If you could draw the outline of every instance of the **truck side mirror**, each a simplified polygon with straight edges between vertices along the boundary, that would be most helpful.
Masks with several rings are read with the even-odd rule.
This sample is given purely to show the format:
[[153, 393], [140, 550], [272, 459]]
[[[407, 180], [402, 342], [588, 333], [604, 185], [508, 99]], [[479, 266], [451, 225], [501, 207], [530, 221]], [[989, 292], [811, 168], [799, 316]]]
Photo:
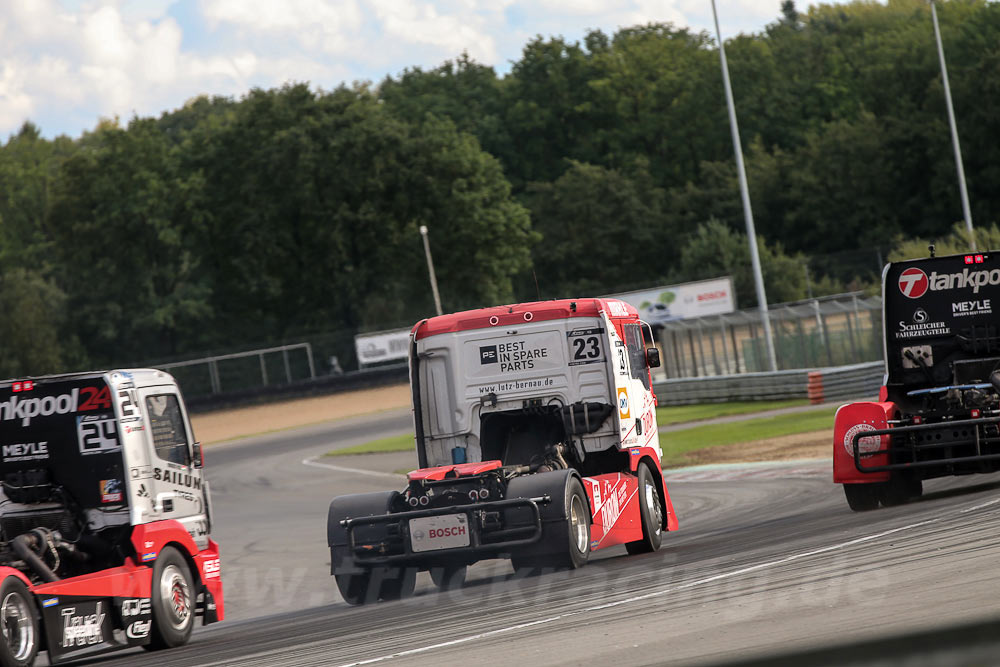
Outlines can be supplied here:
[[649, 368], [656, 368], [660, 367], [661, 363], [659, 350], [653, 346], [645, 349], [645, 355], [646, 363]]
[[202, 445], [200, 442], [195, 442], [192, 446], [192, 468], [202, 468], [204, 464]]

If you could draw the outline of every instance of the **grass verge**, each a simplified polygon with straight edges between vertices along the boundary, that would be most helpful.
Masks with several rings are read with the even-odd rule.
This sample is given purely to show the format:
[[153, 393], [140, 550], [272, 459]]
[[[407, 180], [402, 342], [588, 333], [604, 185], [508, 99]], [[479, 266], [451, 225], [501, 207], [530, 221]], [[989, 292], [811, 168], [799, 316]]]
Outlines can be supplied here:
[[719, 417], [754, 413], [777, 409], [807, 405], [808, 399], [795, 399], [791, 400], [755, 401], [701, 404], [678, 406], [666, 406], [657, 409], [657, 423], [661, 426], [691, 422]]
[[410, 451], [414, 449], [414, 443], [415, 437], [412, 433], [380, 439], [347, 448], [332, 450], [323, 455], [328, 457], [363, 454], [397, 452]]
[[664, 465], [675, 465], [683, 462], [685, 453], [715, 446], [757, 441], [784, 436], [818, 431], [832, 428], [836, 408], [832, 407], [797, 413], [718, 424], [703, 425], [663, 434], [660, 439]]
[[[792, 414], [750, 419], [720, 424], [694, 425], [689, 428], [662, 434], [660, 440], [664, 454], [663, 461], [664, 466], [682, 464], [687, 453], [700, 449], [743, 442], [750, 442], [832, 428], [836, 408], [831, 407]], [[718, 416], [748, 413], [747, 407], [757, 407], [760, 411], [803, 404], [800, 400], [758, 403], [730, 403], [711, 406], [684, 406], [680, 408], [663, 408], [658, 411], [658, 423], [677, 423], [660, 421], [660, 412], [684, 409], [688, 415], [707, 414]], [[346, 448], [329, 451], [325, 455], [330, 457], [351, 455], [411, 451], [414, 446], [414, 437], [411, 433], [377, 440]]]

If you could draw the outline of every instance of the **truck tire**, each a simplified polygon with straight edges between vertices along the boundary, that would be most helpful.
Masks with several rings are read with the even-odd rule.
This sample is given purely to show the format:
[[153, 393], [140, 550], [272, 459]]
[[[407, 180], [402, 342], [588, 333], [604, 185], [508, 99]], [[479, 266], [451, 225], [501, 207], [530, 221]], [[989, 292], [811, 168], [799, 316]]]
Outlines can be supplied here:
[[455, 590], [463, 587], [466, 579], [467, 571], [467, 566], [461, 565], [459, 566], [435, 567], [430, 569], [429, 574], [435, 586], [442, 590]]
[[160, 552], [153, 566], [151, 603], [152, 607], [152, 626], [150, 634], [150, 643], [145, 647], [151, 650], [157, 650], [184, 645], [188, 641], [194, 625], [195, 613], [195, 590], [191, 573], [186, 561], [177, 549], [167, 546]]
[[638, 491], [643, 539], [625, 544], [628, 554], [635, 554], [655, 552], [660, 548], [662, 541], [663, 517], [663, 511], [654, 475], [647, 462], [643, 461], [638, 465]]
[[39, 648], [39, 624], [33, 597], [24, 583], [16, 577], [8, 575], [0, 586], [0, 664], [4, 667], [26, 667], [33, 665]]
[[407, 567], [403, 568], [387, 568], [383, 570], [383, 577], [380, 589], [380, 599], [386, 601], [397, 600], [410, 597], [414, 594], [417, 569], [413, 567]]
[[345, 602], [352, 606], [356, 606], [373, 603], [379, 600], [388, 601], [410, 597], [415, 590], [416, 568], [397, 568], [375, 567], [356, 574], [338, 574], [334, 575], [338, 588]]
[[515, 477], [508, 485], [508, 498], [528, 498], [547, 496], [552, 500], [539, 507], [542, 524], [542, 534], [539, 542], [511, 553], [511, 563], [518, 574], [529, 574], [542, 569], [575, 569], [583, 566], [590, 557], [590, 528], [592, 517], [588, 500], [582, 484], [576, 473], [570, 470], [558, 470]]
[[565, 547], [565, 551], [561, 558], [557, 559], [556, 565], [563, 568], [576, 569], [585, 565], [589, 559], [590, 551], [590, 538], [592, 517], [587, 499], [586, 493], [580, 481], [575, 477], [570, 477], [566, 487], [566, 504], [568, 541]]
[[843, 486], [847, 501], [851, 509], [856, 512], [873, 510], [878, 508], [882, 494], [880, 483], [851, 484], [844, 483]]

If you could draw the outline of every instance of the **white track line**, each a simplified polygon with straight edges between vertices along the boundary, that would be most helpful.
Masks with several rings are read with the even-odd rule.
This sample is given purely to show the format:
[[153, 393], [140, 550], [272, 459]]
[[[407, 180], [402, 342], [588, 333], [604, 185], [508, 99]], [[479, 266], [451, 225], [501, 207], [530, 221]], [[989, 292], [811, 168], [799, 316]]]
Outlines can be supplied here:
[[398, 480], [404, 477], [403, 475], [392, 473], [345, 467], [326, 463], [322, 463], [314, 460], [319, 457], [309, 457], [301, 461], [303, 465], [328, 469], [340, 472], [344, 472], [354, 474], [371, 476], [392, 478]]
[[[905, 531], [940, 522], [948, 515], [934, 518], [827, 546], [700, 579], [663, 589], [613, 602], [605, 603], [533, 621], [526, 622], [430, 645], [415, 648], [341, 665], [338, 667], [358, 667], [423, 653], [470, 642], [531, 627], [548, 624], [567, 618], [658, 597], [756, 571], [773, 567], [794, 561], [860, 544]], [[289, 650], [306, 650], [326, 644], [330, 640], [324, 639], [295, 646], [269, 650], [241, 657], [242, 661], [265, 658], [287, 654]], [[953, 514], [963, 514], [1000, 503], [998, 499], [953, 512]], [[201, 667], [213, 667], [232, 664], [232, 658], [221, 661], [205, 664]], [[356, 472], [352, 469], [326, 465], [312, 462], [312, 465]]]
[[570, 617], [615, 607], [665, 595], [755, 571], [773, 567], [797, 560], [871, 541], [893, 534], [938, 522], [939, 518], [916, 523], [805, 552], [712, 576], [675, 586], [613, 602], [596, 605], [581, 610], [568, 612], [547, 618], [502, 628], [435, 644], [341, 665], [338, 667], [357, 667], [422, 653], [469, 642], [525, 628], [554, 622]]

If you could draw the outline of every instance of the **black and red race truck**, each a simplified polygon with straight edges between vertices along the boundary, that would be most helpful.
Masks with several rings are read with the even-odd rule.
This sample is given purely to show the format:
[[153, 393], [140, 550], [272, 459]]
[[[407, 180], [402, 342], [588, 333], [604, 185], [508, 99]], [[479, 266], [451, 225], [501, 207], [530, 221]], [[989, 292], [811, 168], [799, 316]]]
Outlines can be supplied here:
[[206, 624], [224, 618], [219, 546], [209, 537], [211, 522], [210, 497], [199, 444], [195, 442], [179, 388], [169, 373], [141, 368], [0, 381], [0, 666], [30, 666], [40, 651], [47, 651], [51, 665], [135, 646], [158, 650], [187, 643], [198, 614]]
[[1000, 466], [1000, 253], [989, 252], [924, 258], [887, 264], [882, 279], [885, 377], [878, 401], [853, 403], [840, 407], [835, 418], [833, 466], [834, 482], [842, 484], [849, 506], [856, 511], [898, 504], [922, 495], [922, 480], [945, 476], [997, 472]]
[[418, 469], [409, 474], [406, 489], [336, 497], [329, 507], [328, 532], [332, 571], [343, 598], [351, 605], [402, 597], [412, 592], [417, 571], [428, 570], [438, 587], [461, 586], [468, 565], [488, 558], [510, 558], [516, 571], [584, 566], [592, 551], [623, 544], [631, 554], [659, 549], [663, 530], [676, 530], [678, 523], [663, 481], [650, 368], [660, 365], [657, 349], [646, 345], [644, 326], [633, 307], [619, 300], [590, 298], [529, 303], [481, 309], [431, 318], [415, 324], [411, 334], [410, 371]]

